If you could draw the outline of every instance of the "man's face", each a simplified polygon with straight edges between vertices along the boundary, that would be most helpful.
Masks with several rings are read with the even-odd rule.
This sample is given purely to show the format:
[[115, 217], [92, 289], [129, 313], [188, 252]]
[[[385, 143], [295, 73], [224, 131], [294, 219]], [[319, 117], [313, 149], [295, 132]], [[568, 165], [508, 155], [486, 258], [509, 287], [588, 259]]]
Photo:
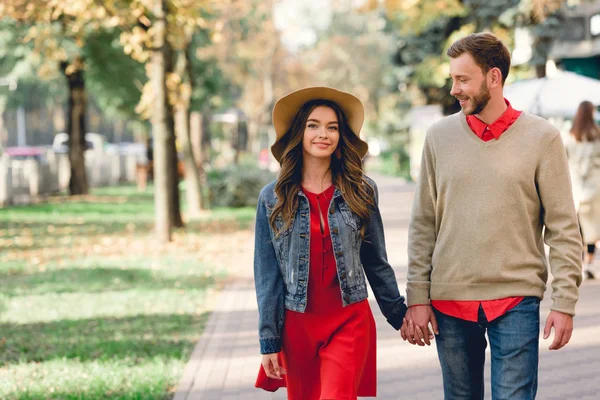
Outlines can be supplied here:
[[480, 114], [487, 105], [491, 97], [487, 82], [487, 74], [484, 74], [481, 68], [475, 62], [472, 56], [468, 53], [464, 53], [458, 57], [450, 59], [450, 75], [453, 83], [450, 94], [457, 98], [465, 115]]

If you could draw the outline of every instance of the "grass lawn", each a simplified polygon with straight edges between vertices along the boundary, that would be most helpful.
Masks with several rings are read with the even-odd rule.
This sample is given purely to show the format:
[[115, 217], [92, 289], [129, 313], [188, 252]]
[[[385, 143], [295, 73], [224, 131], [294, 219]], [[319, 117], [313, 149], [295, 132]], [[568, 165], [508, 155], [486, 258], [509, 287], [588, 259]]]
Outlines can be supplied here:
[[247, 229], [254, 217], [254, 209], [216, 209], [187, 224], [187, 230], [174, 233], [175, 242], [159, 247], [152, 241], [153, 209], [152, 192], [138, 193], [133, 186], [96, 189], [91, 195], [75, 199], [55, 198], [48, 203], [0, 209], [0, 399], [166, 399], [172, 396], [194, 344], [199, 338], [206, 321], [210, 294], [226, 277], [224, 257], [232, 257], [232, 240], [244, 241], [252, 235]]
[[386, 152], [377, 157], [372, 157], [367, 159], [366, 166], [367, 173], [377, 173], [383, 175], [403, 178], [409, 181], [411, 180], [410, 173], [410, 167], [408, 161], [402, 167], [398, 161], [391, 152]]

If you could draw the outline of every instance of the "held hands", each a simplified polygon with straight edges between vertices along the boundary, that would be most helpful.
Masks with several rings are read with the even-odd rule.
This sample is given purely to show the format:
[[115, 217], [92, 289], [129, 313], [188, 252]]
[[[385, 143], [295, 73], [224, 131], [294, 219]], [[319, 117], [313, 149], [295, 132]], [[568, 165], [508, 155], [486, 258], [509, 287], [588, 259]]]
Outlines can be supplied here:
[[278, 353], [273, 353], [269, 354], [263, 354], [261, 363], [266, 374], [269, 378], [281, 380], [283, 375], [287, 374], [287, 370], [279, 366], [278, 359]]
[[401, 335], [402, 339], [414, 345], [424, 346], [425, 344], [429, 346], [434, 338], [434, 333], [439, 335], [437, 321], [430, 305], [417, 305], [409, 308], [405, 316], [401, 330]]
[[573, 329], [573, 316], [557, 311], [551, 311], [548, 317], [545, 325], [543, 338], [548, 339], [550, 335], [552, 326], [554, 329], [554, 339], [548, 350], [558, 350], [565, 346], [569, 341], [571, 337]]

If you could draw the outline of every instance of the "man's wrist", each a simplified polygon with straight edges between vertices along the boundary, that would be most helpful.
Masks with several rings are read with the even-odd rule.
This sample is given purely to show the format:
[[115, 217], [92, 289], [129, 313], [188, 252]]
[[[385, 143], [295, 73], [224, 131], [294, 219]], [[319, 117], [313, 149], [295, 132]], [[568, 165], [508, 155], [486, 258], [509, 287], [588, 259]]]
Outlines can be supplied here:
[[421, 306], [430, 306], [430, 304], [414, 304], [410, 306], [407, 308], [411, 308]]

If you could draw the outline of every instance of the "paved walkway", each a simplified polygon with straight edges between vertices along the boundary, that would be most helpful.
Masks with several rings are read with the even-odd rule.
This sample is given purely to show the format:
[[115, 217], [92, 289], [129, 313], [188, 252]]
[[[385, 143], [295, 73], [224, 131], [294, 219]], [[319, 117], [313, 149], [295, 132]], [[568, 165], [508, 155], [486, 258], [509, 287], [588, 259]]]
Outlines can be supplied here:
[[[174, 400], [215, 400], [286, 399], [285, 389], [272, 394], [253, 388], [260, 362], [257, 335], [257, 311], [252, 278], [252, 265], [249, 256], [236, 271], [238, 278], [221, 292], [203, 335], [195, 348], [185, 371]], [[600, 395], [600, 311], [597, 304], [600, 297], [600, 282], [588, 281], [581, 287], [581, 299], [577, 309], [578, 315], [575, 320], [575, 330], [570, 344], [562, 350], [554, 352], [548, 351], [549, 341], [541, 341], [541, 353], [538, 400], [598, 400]], [[398, 334], [385, 321], [371, 296], [371, 306], [375, 314], [378, 328], [378, 398], [391, 400], [404, 399], [442, 399], [442, 385], [435, 347], [416, 347], [402, 341]], [[384, 221], [390, 262], [394, 268], [400, 283], [401, 292], [405, 293], [407, 235], [408, 221], [413, 194], [413, 186], [393, 178], [375, 177], [380, 190], [380, 204]], [[542, 317], [547, 317], [549, 304], [549, 292], [542, 304]], [[489, 400], [489, 360], [486, 375], [488, 379], [486, 391]]]

